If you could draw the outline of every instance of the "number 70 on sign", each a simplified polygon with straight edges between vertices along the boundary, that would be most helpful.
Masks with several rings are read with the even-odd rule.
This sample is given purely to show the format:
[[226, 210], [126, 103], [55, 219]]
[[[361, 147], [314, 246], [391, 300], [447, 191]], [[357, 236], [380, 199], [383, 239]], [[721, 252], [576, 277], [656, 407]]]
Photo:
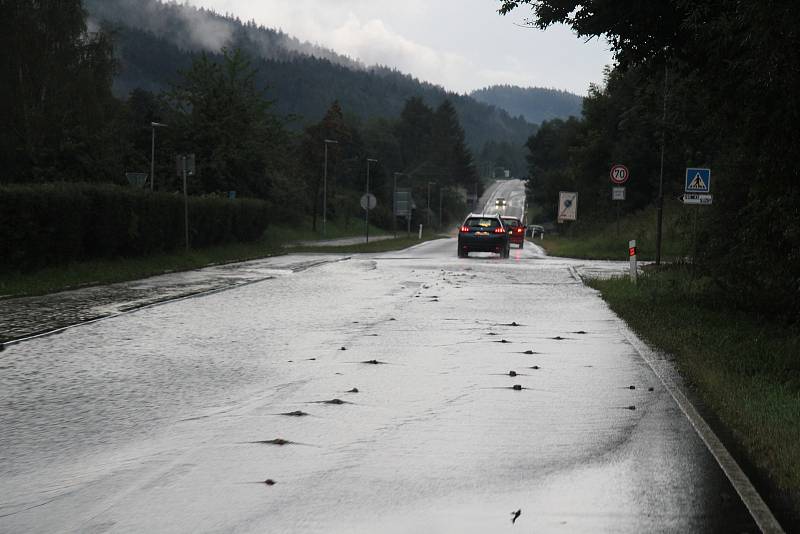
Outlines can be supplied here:
[[617, 185], [621, 185], [627, 182], [629, 178], [630, 174], [628, 169], [625, 165], [617, 164], [611, 167], [610, 176], [612, 183]]

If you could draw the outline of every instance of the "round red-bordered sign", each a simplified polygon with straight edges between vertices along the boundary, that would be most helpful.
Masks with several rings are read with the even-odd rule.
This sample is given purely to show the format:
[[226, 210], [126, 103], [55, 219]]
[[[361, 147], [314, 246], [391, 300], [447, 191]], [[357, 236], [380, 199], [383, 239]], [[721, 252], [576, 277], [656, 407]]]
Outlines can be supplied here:
[[617, 164], [611, 167], [610, 176], [611, 180], [613, 184], [621, 185], [627, 182], [630, 176], [628, 168], [625, 165]]

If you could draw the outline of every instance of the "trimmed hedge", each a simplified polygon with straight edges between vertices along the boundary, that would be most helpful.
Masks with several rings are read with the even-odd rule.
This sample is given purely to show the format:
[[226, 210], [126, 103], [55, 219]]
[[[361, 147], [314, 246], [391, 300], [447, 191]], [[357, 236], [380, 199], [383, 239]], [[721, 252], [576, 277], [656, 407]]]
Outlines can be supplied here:
[[[26, 271], [76, 261], [101, 258], [142, 256], [176, 249], [184, 246], [184, 201], [181, 195], [149, 192], [108, 184], [49, 183], [38, 185], [0, 185], [0, 271]], [[213, 196], [189, 197], [190, 244], [195, 248], [231, 242], [254, 241], [262, 236], [269, 222], [270, 210], [266, 201], [250, 199], [230, 199]]]

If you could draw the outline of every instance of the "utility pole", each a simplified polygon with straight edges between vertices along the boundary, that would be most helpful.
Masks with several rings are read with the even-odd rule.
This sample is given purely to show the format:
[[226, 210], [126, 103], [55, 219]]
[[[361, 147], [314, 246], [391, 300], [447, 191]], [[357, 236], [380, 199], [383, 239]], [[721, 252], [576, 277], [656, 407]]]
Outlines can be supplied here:
[[182, 177], [183, 184], [184, 204], [184, 219], [185, 241], [185, 247], [188, 252], [190, 247], [189, 234], [188, 200], [187, 178], [189, 175], [194, 176], [196, 171], [195, 154], [183, 154], [176, 157], [178, 174]]
[[338, 141], [326, 139], [324, 141], [324, 170], [323, 193], [323, 230], [322, 232], [323, 238], [326, 237], [326, 230], [327, 208], [327, 185], [328, 163], [328, 144], [338, 144]]
[[155, 147], [155, 131], [157, 127], [167, 127], [167, 125], [162, 123], [155, 122], [151, 122], [151, 162], [150, 185], [151, 192], [155, 191], [154, 190], [154, 169]]
[[393, 220], [393, 227], [394, 237], [397, 238], [397, 205], [396, 201], [397, 185], [397, 176], [404, 173], [394, 172], [393, 175], [393, 191], [392, 200], [393, 204], [392, 208]]
[[662, 235], [663, 213], [663, 184], [664, 164], [666, 137], [666, 122], [668, 75], [667, 50], [665, 49], [664, 59], [665, 63], [664, 68], [664, 85], [663, 104], [662, 127], [662, 140], [660, 164], [659, 193], [657, 207], [657, 217], [656, 256], [655, 261], [656, 265], [661, 265]]
[[370, 208], [369, 187], [370, 167], [370, 163], [376, 163], [379, 161], [377, 159], [373, 159], [367, 158], [366, 189], [366, 202], [365, 229], [366, 243], [370, 242], [369, 241], [369, 214]]

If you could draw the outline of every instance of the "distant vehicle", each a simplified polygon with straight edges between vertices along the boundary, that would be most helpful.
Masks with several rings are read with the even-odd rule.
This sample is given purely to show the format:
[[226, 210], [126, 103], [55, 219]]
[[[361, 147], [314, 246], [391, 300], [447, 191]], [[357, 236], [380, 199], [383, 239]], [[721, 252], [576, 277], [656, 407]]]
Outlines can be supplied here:
[[510, 216], [503, 216], [502, 220], [508, 231], [510, 244], [516, 244], [521, 250], [524, 246], [525, 234], [525, 227], [519, 218]]
[[497, 198], [495, 201], [495, 207], [498, 209], [505, 209], [507, 203], [505, 198]]
[[471, 214], [465, 220], [460, 229], [458, 237], [458, 257], [467, 257], [470, 252], [491, 252], [498, 253], [502, 257], [507, 259], [510, 255], [510, 244], [508, 230], [498, 214]]
[[544, 233], [545, 231], [543, 226], [539, 225], [531, 225], [527, 227], [527, 234], [534, 238], [535, 238], [537, 234], [542, 238], [544, 237]]

